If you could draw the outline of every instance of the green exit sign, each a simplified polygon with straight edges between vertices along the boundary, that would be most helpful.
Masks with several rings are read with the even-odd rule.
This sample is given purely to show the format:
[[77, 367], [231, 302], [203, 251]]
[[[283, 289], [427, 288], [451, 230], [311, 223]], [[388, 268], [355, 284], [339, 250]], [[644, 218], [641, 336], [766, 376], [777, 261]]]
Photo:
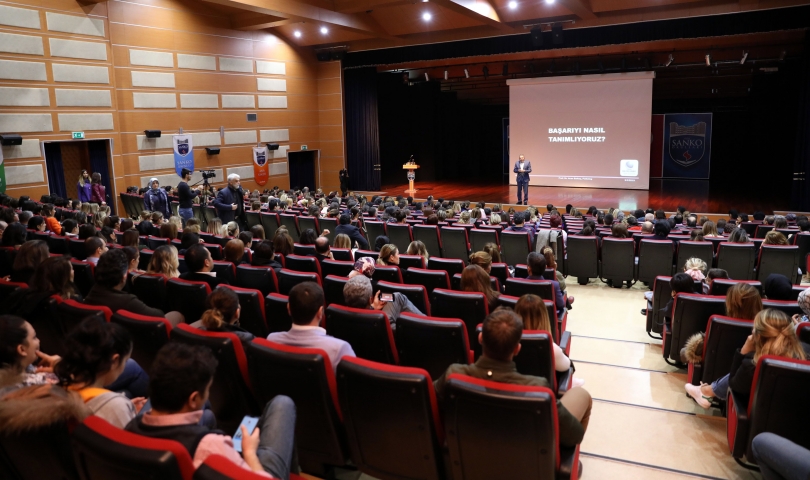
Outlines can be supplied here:
[[308, 149], [308, 146], [306, 145], [301, 145], [301, 150], [303, 151]]
[[85, 133], [83, 132], [72, 132], [72, 138], [75, 139], [85, 139]]

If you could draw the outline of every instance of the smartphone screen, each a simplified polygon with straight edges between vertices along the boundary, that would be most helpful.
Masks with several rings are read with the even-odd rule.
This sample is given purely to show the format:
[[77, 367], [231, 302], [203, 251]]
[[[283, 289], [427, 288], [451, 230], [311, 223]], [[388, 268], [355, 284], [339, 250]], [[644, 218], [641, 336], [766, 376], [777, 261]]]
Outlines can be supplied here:
[[244, 416], [238, 428], [233, 436], [233, 440], [234, 448], [237, 452], [242, 452], [242, 435], [241, 426], [245, 426], [250, 435], [256, 427], [258, 423], [259, 419], [258, 417]]
[[395, 299], [393, 299], [393, 294], [389, 293], [381, 293], [380, 298], [381, 301], [386, 302], [391, 302]]

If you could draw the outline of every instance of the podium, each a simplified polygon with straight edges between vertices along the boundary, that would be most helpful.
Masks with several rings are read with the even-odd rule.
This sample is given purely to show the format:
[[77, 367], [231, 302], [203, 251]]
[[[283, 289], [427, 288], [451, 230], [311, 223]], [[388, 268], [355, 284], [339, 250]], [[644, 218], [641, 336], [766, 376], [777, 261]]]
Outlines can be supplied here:
[[403, 165], [403, 169], [407, 171], [407, 176], [409, 183], [409, 189], [404, 192], [410, 196], [412, 196], [418, 191], [414, 188], [415, 172], [416, 169], [420, 168], [418, 165], [414, 164], [407, 163]]

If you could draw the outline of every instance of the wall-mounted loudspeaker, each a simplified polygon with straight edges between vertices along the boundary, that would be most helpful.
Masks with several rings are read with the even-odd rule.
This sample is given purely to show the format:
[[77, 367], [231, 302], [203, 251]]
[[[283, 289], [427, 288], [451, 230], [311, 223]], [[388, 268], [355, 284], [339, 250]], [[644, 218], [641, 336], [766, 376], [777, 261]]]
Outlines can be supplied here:
[[537, 27], [532, 28], [530, 32], [533, 46], [536, 47], [542, 47], [543, 45], [542, 31], [540, 26], [535, 26]]
[[205, 149], [207, 154], [210, 155], [216, 155], [220, 154], [220, 148], [212, 147], [206, 147]]
[[0, 143], [4, 146], [14, 146], [22, 144], [22, 139], [21, 135], [10, 133], [0, 135]]
[[161, 130], [145, 130], [144, 132], [147, 138], [157, 138], [161, 137]]
[[279, 148], [279, 144], [273, 143], [268, 143], [267, 146], [268, 150], [278, 150]]
[[563, 27], [562, 23], [555, 23], [552, 27], [552, 40], [554, 45], [561, 45], [564, 43], [563, 34]]

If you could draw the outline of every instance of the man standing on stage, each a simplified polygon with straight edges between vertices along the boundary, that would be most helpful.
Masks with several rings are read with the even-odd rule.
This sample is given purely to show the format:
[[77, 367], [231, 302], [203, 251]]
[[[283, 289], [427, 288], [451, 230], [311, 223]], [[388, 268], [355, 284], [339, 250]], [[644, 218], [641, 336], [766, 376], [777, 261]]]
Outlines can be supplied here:
[[178, 184], [177, 188], [179, 200], [179, 206], [178, 211], [179, 215], [182, 219], [183, 226], [185, 226], [187, 220], [191, 219], [193, 216], [193, 209], [192, 211], [193, 200], [197, 193], [191, 189], [188, 183], [191, 179], [192, 172], [188, 168], [183, 168], [181, 171], [182, 181]]
[[517, 183], [517, 196], [518, 200], [517, 204], [528, 205], [528, 197], [529, 175], [532, 170], [530, 162], [525, 160], [525, 156], [521, 154], [513, 170], [517, 175], [516, 179]]

